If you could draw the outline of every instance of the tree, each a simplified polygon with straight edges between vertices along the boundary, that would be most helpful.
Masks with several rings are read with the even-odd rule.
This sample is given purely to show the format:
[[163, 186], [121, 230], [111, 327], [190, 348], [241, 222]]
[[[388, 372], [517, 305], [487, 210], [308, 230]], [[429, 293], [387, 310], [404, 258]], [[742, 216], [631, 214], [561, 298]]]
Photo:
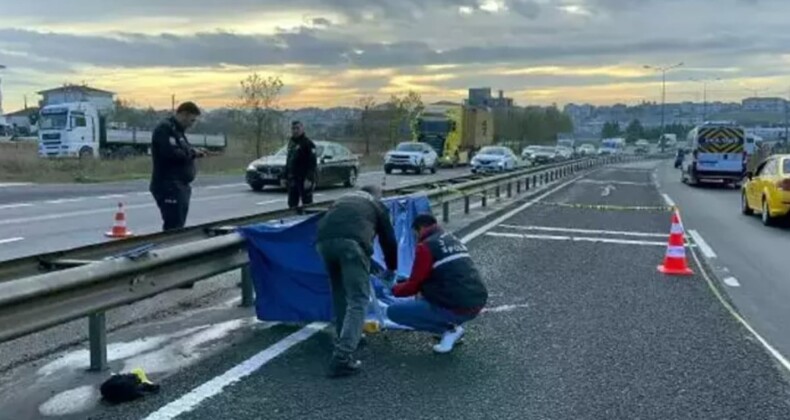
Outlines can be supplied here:
[[365, 145], [365, 156], [369, 156], [370, 154], [371, 121], [371, 113], [376, 104], [375, 98], [371, 96], [363, 96], [357, 100], [357, 105], [361, 108], [360, 121], [361, 129]]
[[606, 122], [602, 128], [601, 137], [604, 138], [611, 138], [618, 137], [622, 134], [622, 130], [621, 130], [618, 122]]
[[414, 130], [411, 123], [424, 107], [420, 94], [410, 90], [401, 97], [395, 94], [391, 96], [388, 104], [392, 111], [389, 127], [389, 142], [390, 146], [394, 146], [397, 141], [397, 137], [402, 133], [404, 126], [408, 127], [410, 132]]
[[277, 110], [278, 101], [284, 85], [281, 79], [277, 76], [263, 77], [256, 72], [240, 81], [241, 92], [238, 107], [240, 111], [237, 115], [244, 126], [246, 132], [253, 134], [246, 139], [254, 143], [257, 158], [263, 156], [265, 139], [276, 136], [278, 131], [279, 114]]
[[633, 119], [629, 124], [626, 129], [626, 142], [632, 143], [644, 137], [645, 131], [639, 119]]

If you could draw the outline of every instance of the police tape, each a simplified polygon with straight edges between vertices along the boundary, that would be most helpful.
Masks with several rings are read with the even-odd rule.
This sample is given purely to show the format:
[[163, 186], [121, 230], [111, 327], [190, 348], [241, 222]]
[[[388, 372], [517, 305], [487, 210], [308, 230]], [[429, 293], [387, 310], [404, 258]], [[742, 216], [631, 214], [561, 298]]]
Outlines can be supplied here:
[[586, 204], [570, 203], [546, 202], [540, 202], [541, 205], [583, 209], [602, 210], [621, 211], [657, 211], [670, 212], [674, 210], [674, 207], [670, 206], [630, 206]]

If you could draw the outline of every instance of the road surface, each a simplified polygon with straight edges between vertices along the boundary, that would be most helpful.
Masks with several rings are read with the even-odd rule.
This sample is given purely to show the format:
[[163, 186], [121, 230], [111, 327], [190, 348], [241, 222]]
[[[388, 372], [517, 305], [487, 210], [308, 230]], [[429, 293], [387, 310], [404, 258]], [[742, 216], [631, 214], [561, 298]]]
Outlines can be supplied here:
[[[287, 326], [256, 322], [247, 311], [225, 307], [186, 311], [175, 318], [129, 328], [111, 335], [110, 353], [114, 371], [142, 366], [163, 386], [160, 394], [112, 408], [96, 403], [96, 375], [85, 377], [86, 354], [71, 352], [38, 363], [25, 374], [11, 380], [15, 391], [0, 399], [0, 412], [18, 419], [45, 413], [67, 419], [305, 419], [372, 418], [382, 420], [408, 418], [422, 419], [471, 418], [523, 419], [790, 419], [790, 390], [787, 373], [716, 298], [694, 264], [695, 277], [666, 277], [655, 270], [664, 255], [671, 214], [653, 181], [654, 165], [642, 163], [606, 168], [553, 188], [538, 197], [519, 202], [509, 211], [461, 234], [489, 286], [490, 300], [485, 312], [468, 326], [467, 340], [450, 355], [438, 356], [430, 352], [431, 339], [418, 333], [390, 332], [374, 335], [360, 352], [365, 368], [359, 377], [331, 381], [323, 377], [331, 346], [331, 334], [321, 325]], [[67, 376], [82, 376], [82, 384], [64, 388], [53, 385]]]
[[[85, 185], [11, 185], [0, 187], [0, 261], [46, 252], [62, 250], [110, 240], [103, 235], [112, 227], [118, 202], [124, 202], [128, 228], [136, 234], [154, 233], [161, 230], [161, 216], [148, 190], [147, 181], [130, 181], [120, 183]], [[200, 176], [194, 186], [187, 226], [260, 213], [286, 207], [286, 195], [283, 190], [267, 189], [260, 193], [252, 192], [241, 176]], [[387, 187], [406, 186], [413, 183], [457, 177], [470, 173], [467, 168], [441, 170], [435, 175], [394, 174], [385, 176]], [[373, 171], [360, 174], [359, 184], [373, 183], [380, 184], [385, 177], [384, 172]], [[315, 196], [316, 201], [333, 198], [345, 192], [345, 188], [319, 189]]]

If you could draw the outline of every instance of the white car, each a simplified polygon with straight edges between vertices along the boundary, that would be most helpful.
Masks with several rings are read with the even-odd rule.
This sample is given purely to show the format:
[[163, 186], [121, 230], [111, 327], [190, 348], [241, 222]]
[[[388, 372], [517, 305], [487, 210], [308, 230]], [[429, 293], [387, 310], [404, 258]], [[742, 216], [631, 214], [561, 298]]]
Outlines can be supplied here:
[[583, 156], [588, 156], [595, 155], [597, 152], [596, 147], [590, 144], [584, 144], [579, 147], [579, 154]]
[[471, 162], [471, 173], [503, 172], [515, 169], [518, 165], [518, 157], [510, 148], [501, 146], [488, 146], [481, 149], [474, 157]]
[[557, 146], [556, 148], [556, 152], [558, 160], [568, 160], [573, 158], [573, 150], [569, 148], [561, 146]]
[[398, 145], [395, 150], [390, 151], [385, 155], [384, 170], [386, 174], [391, 174], [394, 169], [400, 170], [404, 173], [411, 170], [421, 175], [428, 168], [432, 173], [436, 173], [438, 165], [438, 155], [434, 149], [428, 144], [416, 142], [403, 142]]

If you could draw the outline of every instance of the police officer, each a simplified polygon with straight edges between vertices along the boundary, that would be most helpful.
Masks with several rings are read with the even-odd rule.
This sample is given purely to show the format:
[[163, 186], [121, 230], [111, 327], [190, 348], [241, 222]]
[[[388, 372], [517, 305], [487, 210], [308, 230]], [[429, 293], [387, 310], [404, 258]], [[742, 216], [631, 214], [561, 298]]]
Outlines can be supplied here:
[[196, 175], [195, 159], [205, 155], [205, 151], [191, 146], [186, 137], [185, 131], [193, 125], [200, 114], [198, 106], [192, 102], [185, 102], [178, 106], [175, 114], [161, 122], [153, 131], [151, 153], [153, 164], [153, 170], [150, 185], [150, 190], [159, 208], [162, 218], [164, 231], [183, 228], [186, 222], [191, 194], [191, 184], [194, 180]]
[[361, 341], [366, 310], [370, 299], [370, 258], [373, 253], [373, 241], [377, 236], [382, 250], [387, 268], [386, 278], [391, 281], [397, 268], [397, 258], [398, 246], [394, 230], [389, 217], [389, 212], [381, 201], [382, 191], [378, 186], [368, 186], [338, 198], [319, 223], [317, 235], [317, 250], [324, 262], [331, 282], [335, 327], [337, 336], [333, 356], [328, 373], [330, 377], [347, 376], [358, 373], [361, 363], [352, 356]]
[[301, 210], [300, 201], [302, 206], [312, 204], [313, 202], [313, 191], [316, 187], [317, 163], [316, 145], [305, 135], [303, 124], [298, 121], [292, 121], [292, 135], [289, 141], [286, 165], [286, 176], [288, 192], [288, 207], [291, 209], [297, 208]]
[[432, 347], [436, 353], [449, 353], [464, 334], [463, 324], [477, 317], [487, 303], [488, 295], [487, 289], [465, 245], [456, 237], [439, 226], [435, 217], [429, 214], [421, 214], [414, 219], [412, 227], [420, 241], [416, 248], [411, 275], [407, 281], [394, 286], [392, 290], [394, 297], [407, 297], [419, 295], [418, 299], [397, 301], [387, 308], [387, 315], [390, 320], [398, 324], [411, 327], [418, 331], [425, 331], [441, 337], [440, 341]]

